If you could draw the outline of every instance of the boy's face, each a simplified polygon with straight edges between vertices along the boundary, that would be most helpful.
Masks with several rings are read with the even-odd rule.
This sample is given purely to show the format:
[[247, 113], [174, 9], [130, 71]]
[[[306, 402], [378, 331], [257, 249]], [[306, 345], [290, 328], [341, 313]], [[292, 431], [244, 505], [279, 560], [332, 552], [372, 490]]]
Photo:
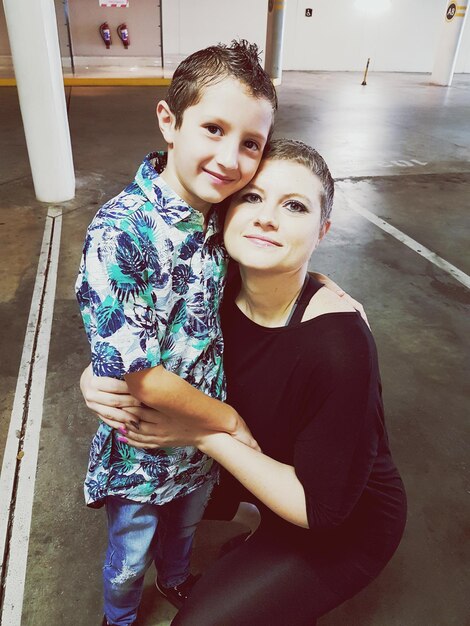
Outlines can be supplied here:
[[157, 113], [163, 135], [168, 144], [168, 163], [163, 175], [166, 182], [191, 206], [206, 213], [212, 204], [220, 202], [246, 185], [253, 177], [260, 162], [273, 120], [273, 111], [271, 105], [266, 99], [252, 97], [242, 83], [232, 78], [226, 78], [203, 89], [199, 102], [185, 110], [181, 126], [176, 130], [174, 116], [163, 101], [158, 104]]

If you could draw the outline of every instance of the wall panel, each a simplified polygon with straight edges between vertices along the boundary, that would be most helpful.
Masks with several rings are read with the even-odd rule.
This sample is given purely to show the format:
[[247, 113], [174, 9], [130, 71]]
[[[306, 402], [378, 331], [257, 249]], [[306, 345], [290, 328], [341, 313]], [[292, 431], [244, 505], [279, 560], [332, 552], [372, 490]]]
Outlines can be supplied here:
[[204, 0], [163, 0], [162, 8], [163, 12], [164, 56], [166, 67], [175, 67], [182, 58], [197, 50], [219, 42], [227, 43], [236, 38], [244, 38], [256, 43], [262, 52], [261, 56], [264, 61], [263, 51], [265, 46], [268, 0]]
[[[445, 0], [346, 0], [287, 0], [286, 30], [284, 52], [284, 70], [305, 70], [359, 71], [364, 69], [367, 58], [371, 58], [371, 70], [382, 71], [432, 72], [440, 20], [444, 19]], [[470, 28], [467, 22], [456, 71], [469, 71], [470, 59]], [[314, 11], [312, 17], [305, 17], [305, 11], [308, 7]], [[367, 4], [373, 8], [367, 12], [359, 8]]]
[[[160, 12], [158, 0], [130, 0], [129, 8], [108, 8], [99, 6], [98, 0], [69, 0], [69, 6], [70, 24], [74, 57], [97, 58], [100, 62], [105, 62], [107, 58], [118, 58], [122, 63], [126, 58], [137, 57], [148, 57], [150, 61], [160, 61]], [[107, 50], [99, 35], [99, 25], [106, 21], [110, 26], [112, 37], [112, 46]], [[131, 44], [127, 50], [123, 46], [116, 32], [117, 26], [123, 22], [127, 24]]]

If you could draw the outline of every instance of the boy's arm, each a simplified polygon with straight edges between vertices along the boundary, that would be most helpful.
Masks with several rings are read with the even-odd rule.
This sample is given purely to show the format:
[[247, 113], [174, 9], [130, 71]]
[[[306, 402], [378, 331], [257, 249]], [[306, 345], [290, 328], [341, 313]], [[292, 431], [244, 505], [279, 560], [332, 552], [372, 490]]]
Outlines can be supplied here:
[[202, 431], [226, 432], [250, 447], [259, 448], [244, 421], [234, 408], [227, 404], [213, 398], [198, 390], [177, 375], [168, 371], [162, 365], [125, 375], [125, 379], [128, 385], [130, 394], [146, 405], [179, 420], [188, 421], [194, 426], [195, 421]]

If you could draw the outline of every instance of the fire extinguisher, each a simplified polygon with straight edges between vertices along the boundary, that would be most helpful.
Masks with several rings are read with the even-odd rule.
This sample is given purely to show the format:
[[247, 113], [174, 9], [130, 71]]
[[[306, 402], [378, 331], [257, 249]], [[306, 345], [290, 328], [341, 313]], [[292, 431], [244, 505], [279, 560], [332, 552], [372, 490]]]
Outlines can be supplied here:
[[121, 23], [117, 28], [117, 33], [123, 44], [126, 49], [128, 48], [130, 44], [130, 40], [128, 31], [127, 27], [125, 23]]
[[104, 22], [100, 25], [99, 30], [102, 39], [105, 44], [107, 49], [109, 49], [112, 42], [111, 37], [111, 32], [107, 22]]

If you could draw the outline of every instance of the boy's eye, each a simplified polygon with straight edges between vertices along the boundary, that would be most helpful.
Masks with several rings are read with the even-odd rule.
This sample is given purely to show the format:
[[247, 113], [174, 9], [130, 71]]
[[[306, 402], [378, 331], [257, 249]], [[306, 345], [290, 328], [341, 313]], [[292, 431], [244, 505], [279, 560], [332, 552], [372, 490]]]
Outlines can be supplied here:
[[210, 134], [215, 135], [220, 135], [222, 134], [222, 130], [216, 125], [208, 125], [204, 128], [206, 128]]
[[256, 203], [261, 201], [261, 197], [257, 194], [252, 192], [248, 192], [248, 193], [243, 194], [242, 199], [243, 202], [252, 203]]
[[260, 148], [258, 144], [253, 140], [247, 140], [244, 145], [245, 145], [246, 148], [251, 151], [258, 151]]
[[301, 202], [293, 200], [290, 200], [283, 205], [288, 208], [289, 211], [296, 213], [303, 213], [308, 212], [308, 210], [306, 206]]

